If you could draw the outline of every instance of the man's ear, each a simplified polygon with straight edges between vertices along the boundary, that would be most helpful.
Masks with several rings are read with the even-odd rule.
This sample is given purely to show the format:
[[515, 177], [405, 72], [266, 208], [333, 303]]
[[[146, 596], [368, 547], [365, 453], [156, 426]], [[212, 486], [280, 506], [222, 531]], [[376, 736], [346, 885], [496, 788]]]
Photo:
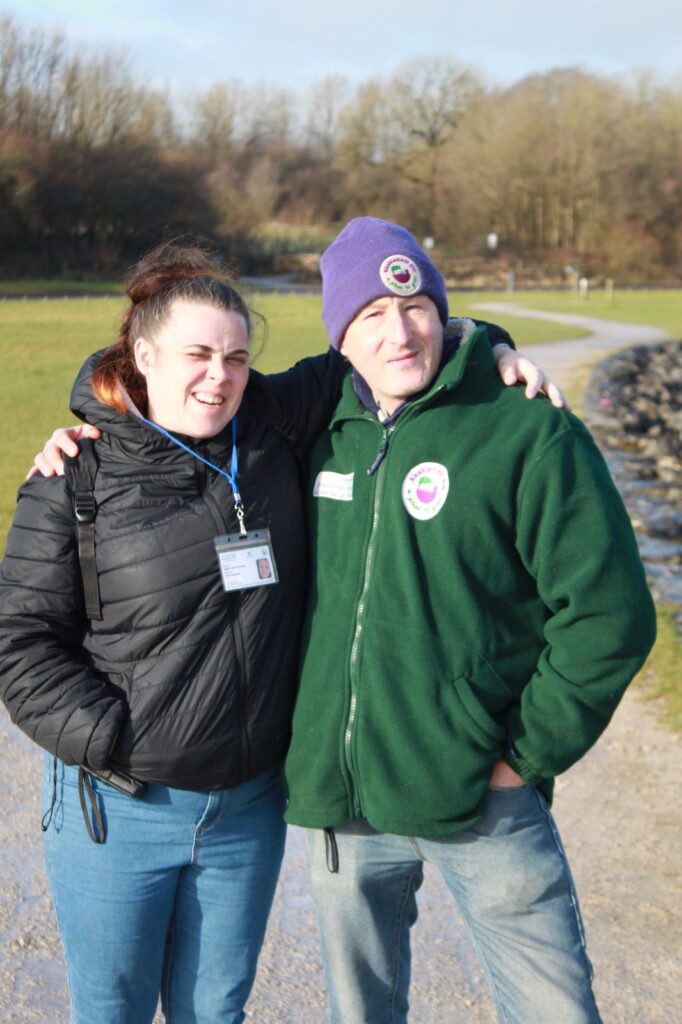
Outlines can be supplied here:
[[150, 368], [154, 366], [156, 354], [154, 347], [147, 339], [140, 337], [134, 342], [133, 351], [137, 368], [142, 375], [146, 376]]

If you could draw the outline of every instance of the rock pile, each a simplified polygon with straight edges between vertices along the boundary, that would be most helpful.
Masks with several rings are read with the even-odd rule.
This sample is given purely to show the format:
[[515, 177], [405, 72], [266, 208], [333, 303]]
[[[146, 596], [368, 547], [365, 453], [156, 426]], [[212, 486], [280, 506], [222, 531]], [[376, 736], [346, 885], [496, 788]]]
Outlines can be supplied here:
[[585, 417], [604, 453], [630, 513], [640, 540], [640, 547], [658, 597], [682, 606], [682, 341], [625, 349], [600, 363], [595, 369], [585, 401]]
[[614, 447], [631, 447], [647, 456], [655, 463], [657, 475], [664, 481], [677, 482], [682, 474], [682, 341], [670, 343], [632, 348], [619, 353], [600, 364], [592, 379], [589, 398], [590, 412], [608, 444]]

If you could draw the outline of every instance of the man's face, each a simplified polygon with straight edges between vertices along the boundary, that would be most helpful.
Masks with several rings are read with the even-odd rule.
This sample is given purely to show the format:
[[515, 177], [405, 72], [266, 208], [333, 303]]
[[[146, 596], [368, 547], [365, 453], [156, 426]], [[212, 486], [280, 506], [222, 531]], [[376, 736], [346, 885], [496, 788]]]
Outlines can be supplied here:
[[409, 297], [381, 297], [362, 308], [348, 327], [341, 344], [341, 351], [371, 388], [374, 398], [384, 412], [390, 415], [412, 395], [426, 388], [434, 377], [440, 364], [443, 344], [443, 329], [435, 303], [427, 295], [420, 294]]

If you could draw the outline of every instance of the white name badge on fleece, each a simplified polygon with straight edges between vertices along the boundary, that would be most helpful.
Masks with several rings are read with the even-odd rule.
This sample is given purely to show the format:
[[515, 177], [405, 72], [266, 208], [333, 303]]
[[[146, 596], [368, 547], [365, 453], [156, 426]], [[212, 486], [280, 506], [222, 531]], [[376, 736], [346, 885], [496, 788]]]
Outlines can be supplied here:
[[354, 473], [342, 474], [330, 471], [320, 471], [315, 479], [313, 490], [313, 496], [343, 501], [353, 501], [353, 487]]
[[245, 536], [238, 534], [221, 535], [214, 539], [224, 590], [228, 592], [270, 585], [278, 583], [278, 577], [269, 530], [247, 531]]

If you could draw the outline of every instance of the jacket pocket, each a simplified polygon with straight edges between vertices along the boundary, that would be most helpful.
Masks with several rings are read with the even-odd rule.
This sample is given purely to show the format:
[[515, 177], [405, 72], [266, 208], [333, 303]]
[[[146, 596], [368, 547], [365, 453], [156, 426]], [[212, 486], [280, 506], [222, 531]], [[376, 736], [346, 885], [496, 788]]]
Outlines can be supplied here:
[[505, 730], [492, 716], [488, 710], [481, 702], [477, 694], [475, 684], [465, 676], [458, 676], [453, 681], [453, 687], [468, 721], [482, 745], [497, 750], [501, 750], [505, 735]]

